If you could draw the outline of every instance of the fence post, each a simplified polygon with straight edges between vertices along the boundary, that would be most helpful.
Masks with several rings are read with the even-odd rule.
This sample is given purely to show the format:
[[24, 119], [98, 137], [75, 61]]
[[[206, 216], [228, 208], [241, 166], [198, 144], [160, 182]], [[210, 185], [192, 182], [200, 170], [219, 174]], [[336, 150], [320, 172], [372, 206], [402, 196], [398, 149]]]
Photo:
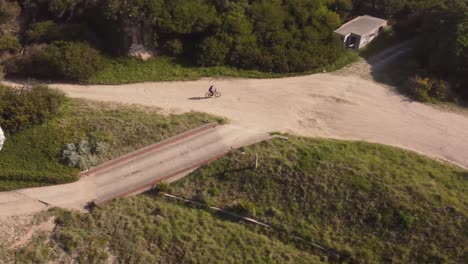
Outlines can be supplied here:
[[259, 168], [258, 167], [258, 158], [259, 160], [258, 155], [259, 154], [255, 154], [256, 159], [255, 162], [255, 169]]

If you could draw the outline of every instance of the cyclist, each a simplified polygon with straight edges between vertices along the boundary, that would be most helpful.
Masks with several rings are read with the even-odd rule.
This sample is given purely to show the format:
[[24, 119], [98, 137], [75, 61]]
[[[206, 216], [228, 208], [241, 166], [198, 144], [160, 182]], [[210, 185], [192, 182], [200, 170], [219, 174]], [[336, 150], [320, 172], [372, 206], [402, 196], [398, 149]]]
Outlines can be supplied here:
[[212, 97], [214, 95], [213, 86], [214, 85], [211, 85], [208, 90], [208, 91], [211, 95]]

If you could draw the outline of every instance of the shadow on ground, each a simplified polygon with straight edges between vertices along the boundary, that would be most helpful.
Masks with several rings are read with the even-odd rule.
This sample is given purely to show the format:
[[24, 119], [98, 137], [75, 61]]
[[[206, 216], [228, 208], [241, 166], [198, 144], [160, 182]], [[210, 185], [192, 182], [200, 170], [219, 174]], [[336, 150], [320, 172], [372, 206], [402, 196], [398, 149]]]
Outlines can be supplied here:
[[211, 98], [205, 97], [191, 97], [186, 99], [191, 100], [200, 100], [209, 99]]

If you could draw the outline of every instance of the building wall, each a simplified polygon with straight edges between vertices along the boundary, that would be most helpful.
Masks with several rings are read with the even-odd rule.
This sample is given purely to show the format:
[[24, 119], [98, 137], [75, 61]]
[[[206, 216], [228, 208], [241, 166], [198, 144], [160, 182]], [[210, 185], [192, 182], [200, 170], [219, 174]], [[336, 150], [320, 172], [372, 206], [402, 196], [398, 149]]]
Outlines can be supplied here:
[[380, 29], [384, 27], [386, 24], [386, 23], [382, 25], [381, 26], [381, 27], [375, 29], [375, 30], [368, 33], [362, 36], [361, 37], [358, 47], [357, 47], [358, 49], [363, 47], [370, 43], [373, 39], [379, 35], [380, 31]]

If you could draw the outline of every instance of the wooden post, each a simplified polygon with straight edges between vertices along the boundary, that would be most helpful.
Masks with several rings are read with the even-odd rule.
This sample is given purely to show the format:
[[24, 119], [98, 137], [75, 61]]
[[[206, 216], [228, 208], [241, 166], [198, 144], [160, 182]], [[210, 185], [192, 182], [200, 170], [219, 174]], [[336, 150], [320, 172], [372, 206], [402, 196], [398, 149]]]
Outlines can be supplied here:
[[259, 168], [258, 167], [258, 154], [255, 154], [256, 158], [255, 163], [255, 169]]

